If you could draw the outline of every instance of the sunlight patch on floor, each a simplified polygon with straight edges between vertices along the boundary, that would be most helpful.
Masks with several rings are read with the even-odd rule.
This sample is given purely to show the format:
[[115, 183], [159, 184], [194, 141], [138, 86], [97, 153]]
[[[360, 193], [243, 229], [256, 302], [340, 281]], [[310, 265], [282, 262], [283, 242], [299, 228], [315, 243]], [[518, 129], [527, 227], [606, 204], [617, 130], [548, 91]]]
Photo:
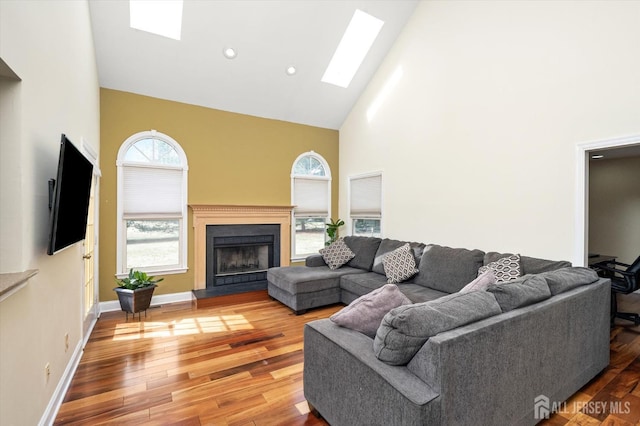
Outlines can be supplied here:
[[113, 340], [118, 341], [134, 340], [144, 338], [155, 338], [226, 332], [230, 331], [249, 330], [254, 328], [248, 320], [243, 315], [237, 314], [227, 315], [204, 317], [188, 318], [166, 322], [149, 321], [118, 324], [115, 329]]
[[310, 411], [308, 404], [306, 401], [302, 401], [302, 402], [296, 404], [295, 406], [299, 413], [302, 415], [309, 413]]

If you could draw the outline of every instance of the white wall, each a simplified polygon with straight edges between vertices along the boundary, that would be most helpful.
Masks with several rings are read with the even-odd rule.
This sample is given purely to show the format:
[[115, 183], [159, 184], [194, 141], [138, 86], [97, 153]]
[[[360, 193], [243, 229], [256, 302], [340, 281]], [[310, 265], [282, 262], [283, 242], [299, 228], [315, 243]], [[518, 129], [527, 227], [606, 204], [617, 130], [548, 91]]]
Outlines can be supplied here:
[[[424, 1], [419, 5], [409, 23], [340, 130], [340, 217], [347, 217], [347, 182], [350, 175], [383, 169], [383, 233], [386, 237], [489, 250], [520, 252], [527, 255], [574, 261], [576, 160], [576, 144], [639, 133], [640, 89], [638, 43], [640, 36], [640, 2], [438, 1]], [[388, 80], [400, 68], [402, 75], [369, 123], [366, 112]]]
[[[64, 133], [78, 145], [83, 137], [99, 151], [99, 89], [88, 7], [85, 1], [2, 1], [0, 5], [0, 57], [21, 79], [19, 83], [4, 81], [0, 86], [2, 113], [16, 107], [11, 120], [2, 121], [3, 130], [0, 134], [2, 153], [11, 152], [12, 158], [2, 158], [2, 167], [11, 166], [12, 180], [0, 182], [0, 190], [3, 194], [1, 210], [2, 221], [1, 254], [13, 249], [12, 257], [2, 264], [2, 272], [13, 272], [29, 269], [39, 269], [39, 273], [22, 289], [0, 303], [0, 425], [33, 425], [42, 420], [65, 370], [79, 353], [82, 326], [81, 293], [83, 276], [82, 245], [78, 244], [53, 256], [46, 256], [48, 229], [48, 179], [55, 177], [58, 159], [60, 134]], [[50, 364], [51, 374], [47, 380], [44, 366]], [[70, 337], [69, 349], [65, 348], [65, 333]]]
[[640, 254], [640, 155], [635, 157], [595, 160], [590, 162], [589, 171], [589, 252], [617, 256], [618, 261], [629, 264], [633, 262]]

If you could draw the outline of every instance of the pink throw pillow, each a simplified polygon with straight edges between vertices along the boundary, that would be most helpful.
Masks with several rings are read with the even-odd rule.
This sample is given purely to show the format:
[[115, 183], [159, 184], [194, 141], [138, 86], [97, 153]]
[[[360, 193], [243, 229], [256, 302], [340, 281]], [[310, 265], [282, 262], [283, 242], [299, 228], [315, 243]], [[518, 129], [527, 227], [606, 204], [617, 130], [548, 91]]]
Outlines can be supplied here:
[[487, 289], [491, 285], [496, 283], [496, 279], [493, 270], [487, 270], [465, 286], [458, 292], [463, 293], [474, 291], [483, 291]]

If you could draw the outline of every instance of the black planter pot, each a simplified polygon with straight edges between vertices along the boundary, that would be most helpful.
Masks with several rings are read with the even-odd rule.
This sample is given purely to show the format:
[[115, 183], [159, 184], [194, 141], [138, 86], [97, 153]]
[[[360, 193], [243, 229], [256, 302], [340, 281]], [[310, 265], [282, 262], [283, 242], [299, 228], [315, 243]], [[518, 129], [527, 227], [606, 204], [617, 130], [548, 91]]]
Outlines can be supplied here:
[[117, 287], [113, 289], [117, 293], [121, 308], [121, 310], [127, 313], [127, 320], [128, 318], [128, 313], [134, 314], [144, 311], [146, 317], [146, 311], [150, 305], [152, 296], [154, 291], [157, 286], [155, 285], [150, 286], [133, 290]]

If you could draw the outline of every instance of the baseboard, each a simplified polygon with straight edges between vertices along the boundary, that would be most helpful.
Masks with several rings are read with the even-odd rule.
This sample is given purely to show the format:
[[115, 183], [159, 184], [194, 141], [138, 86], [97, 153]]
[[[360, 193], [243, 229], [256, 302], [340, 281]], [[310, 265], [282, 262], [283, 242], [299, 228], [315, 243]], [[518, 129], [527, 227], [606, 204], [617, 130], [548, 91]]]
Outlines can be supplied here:
[[[151, 306], [172, 303], [183, 302], [192, 300], [192, 292], [187, 292], [175, 293], [160, 295], [154, 295], [151, 300]], [[112, 301], [100, 302], [99, 307], [101, 313], [104, 312], [119, 311], [121, 310], [120, 305], [118, 300], [114, 300]]]
[[76, 346], [67, 366], [47, 406], [45, 411], [38, 424], [40, 426], [47, 426], [53, 424], [64, 398], [73, 378], [82, 356], [83, 350], [83, 342], [81, 339]]

